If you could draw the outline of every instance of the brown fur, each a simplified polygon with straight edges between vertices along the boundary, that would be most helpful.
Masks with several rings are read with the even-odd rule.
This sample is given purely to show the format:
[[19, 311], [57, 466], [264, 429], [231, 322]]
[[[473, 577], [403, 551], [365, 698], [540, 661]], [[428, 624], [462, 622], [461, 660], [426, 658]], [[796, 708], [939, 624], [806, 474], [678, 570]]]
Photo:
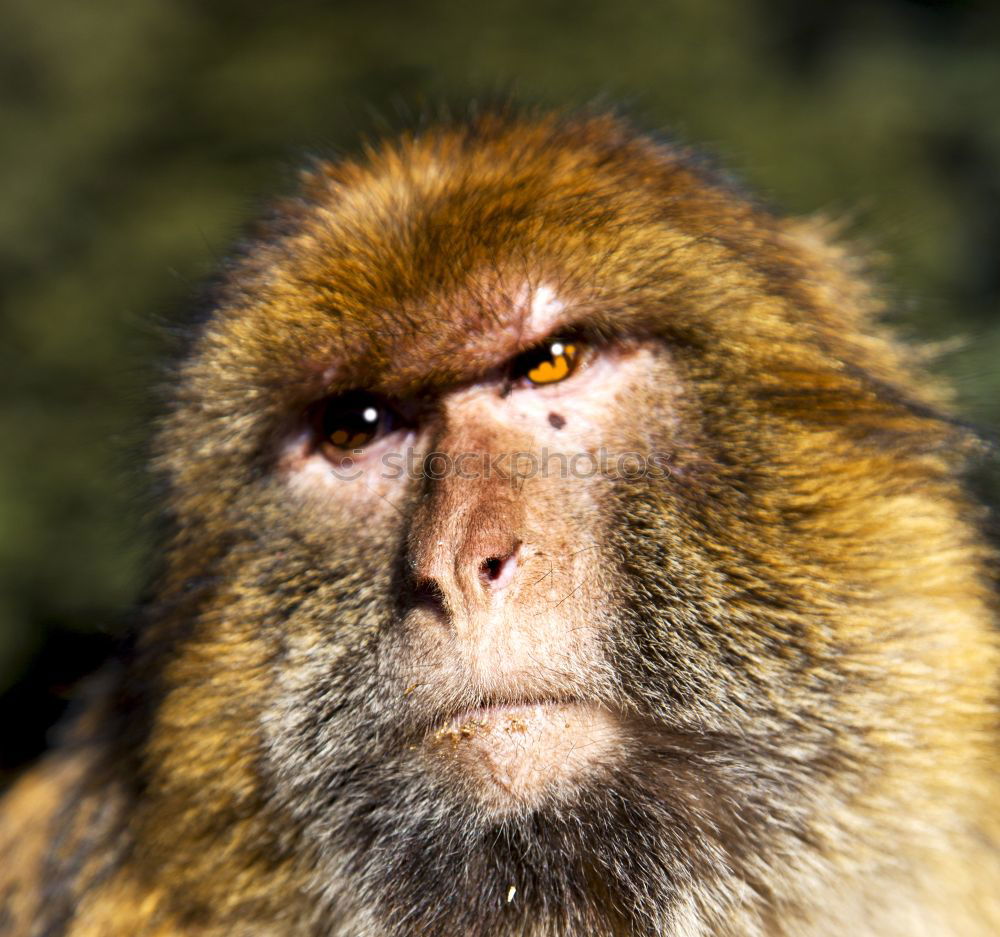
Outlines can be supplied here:
[[[371, 147], [361, 159], [316, 165], [230, 265], [177, 376], [156, 449], [169, 527], [163, 568], [132, 650], [72, 740], [25, 776], [0, 806], [0, 934], [80, 937], [308, 935], [653, 935], [939, 935], [983, 937], [1000, 933], [1000, 758], [997, 745], [997, 636], [979, 513], [958, 482], [972, 443], [949, 420], [911, 353], [877, 325], [880, 301], [822, 223], [779, 220], [703, 170], [689, 154], [635, 134], [617, 119], [489, 116]], [[668, 479], [543, 481], [479, 490], [419, 483], [361, 507], [289, 495], [282, 445], [310, 403], [356, 386], [426, 406], [486, 375], [524, 347], [518, 297], [551, 283], [595, 341], [650, 358], [649, 373], [607, 403], [606, 438], [620, 449], [671, 452]], [[559, 687], [621, 716], [621, 750], [599, 783], [581, 782], [569, 804], [549, 803], [498, 819], [408, 751], [437, 713], [474, 702], [471, 678], [454, 663], [460, 640], [414, 616], [414, 568], [436, 569], [435, 543], [487, 554], [492, 533], [536, 518], [547, 532], [548, 567], [580, 632], [534, 635], [561, 664]], [[430, 421], [439, 447], [537, 447], [534, 427], [498, 435], [481, 422]], [[580, 424], [571, 400], [547, 408], [545, 432], [568, 435]], [[462, 533], [470, 496], [483, 519]], [[494, 654], [493, 635], [467, 637]]]

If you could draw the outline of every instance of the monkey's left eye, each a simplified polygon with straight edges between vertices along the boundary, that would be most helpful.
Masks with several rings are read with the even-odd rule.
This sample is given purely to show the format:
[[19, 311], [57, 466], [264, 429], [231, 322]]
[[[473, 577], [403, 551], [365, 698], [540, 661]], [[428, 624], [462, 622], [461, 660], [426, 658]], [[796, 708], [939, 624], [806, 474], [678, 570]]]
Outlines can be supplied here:
[[541, 385], [557, 383], [566, 379], [576, 370], [583, 356], [584, 346], [580, 340], [555, 337], [534, 348], [529, 350], [516, 357], [511, 364], [510, 379], [515, 380], [525, 379], [533, 385]]
[[375, 395], [362, 391], [354, 391], [349, 393], [328, 398], [317, 405], [316, 422], [322, 445], [341, 455], [356, 449], [364, 448], [393, 429], [396, 423], [394, 411]]

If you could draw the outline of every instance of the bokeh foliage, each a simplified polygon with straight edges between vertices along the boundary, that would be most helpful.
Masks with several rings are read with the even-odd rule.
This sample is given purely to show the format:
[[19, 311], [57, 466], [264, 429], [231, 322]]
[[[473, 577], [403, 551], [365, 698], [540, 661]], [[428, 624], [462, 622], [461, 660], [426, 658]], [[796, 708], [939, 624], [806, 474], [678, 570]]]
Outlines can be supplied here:
[[6, 387], [0, 403], [0, 688], [1, 771], [37, 746], [55, 688], [94, 661], [138, 593], [148, 556], [139, 452], [150, 410], [148, 391], [174, 321], [266, 193], [289, 188], [302, 153], [335, 153], [403, 115], [506, 90], [540, 104], [623, 103], [645, 124], [706, 146], [766, 198], [790, 212], [824, 212], [847, 219], [849, 233], [883, 256], [893, 318], [906, 333], [920, 339], [959, 339], [941, 358], [967, 415], [986, 426], [996, 422], [1000, 355], [1000, 18], [993, 3], [876, 0], [806, 3], [789, 0], [499, 0], [488, 4], [402, 0], [253, 2], [176, 0], [5, 0], [0, 15], [0, 367]]

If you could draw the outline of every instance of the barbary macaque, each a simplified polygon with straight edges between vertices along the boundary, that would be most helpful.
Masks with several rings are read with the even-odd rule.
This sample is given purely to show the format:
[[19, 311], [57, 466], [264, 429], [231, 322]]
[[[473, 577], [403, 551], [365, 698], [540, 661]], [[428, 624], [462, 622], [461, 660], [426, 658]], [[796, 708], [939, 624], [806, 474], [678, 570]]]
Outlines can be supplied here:
[[879, 325], [883, 301], [826, 222], [784, 220], [750, 200], [689, 152], [642, 135], [613, 115], [520, 115], [500, 109], [372, 146], [359, 158], [315, 163], [228, 263], [174, 373], [152, 463], [163, 490], [162, 561], [132, 637], [61, 744], [16, 783], [0, 807], [0, 934], [43, 937], [995, 937], [1000, 931], [1000, 767], [996, 604], [981, 509], [963, 490], [962, 475], [977, 446], [913, 351]]

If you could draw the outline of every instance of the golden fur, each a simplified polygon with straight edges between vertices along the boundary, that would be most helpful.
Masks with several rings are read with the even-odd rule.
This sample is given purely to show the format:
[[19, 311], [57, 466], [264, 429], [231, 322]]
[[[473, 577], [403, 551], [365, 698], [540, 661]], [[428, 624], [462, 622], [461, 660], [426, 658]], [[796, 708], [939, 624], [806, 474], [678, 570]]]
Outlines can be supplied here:
[[[0, 934], [78, 937], [437, 934], [564, 935], [987, 937], [1000, 933], [1000, 752], [997, 735], [998, 648], [989, 554], [960, 478], [972, 445], [910, 351], [877, 324], [882, 302], [824, 223], [782, 220], [731, 189], [686, 152], [637, 134], [616, 118], [489, 115], [370, 146], [360, 158], [317, 163], [229, 264], [177, 370], [170, 405], [159, 428], [155, 466], [164, 488], [164, 562], [133, 645], [70, 740], [22, 778], [0, 807]], [[614, 415], [625, 442], [670, 449], [671, 478], [593, 487], [603, 530], [592, 576], [605, 602], [607, 682], [576, 666], [572, 681], [629, 715], [636, 754], [613, 783], [616, 801], [587, 788], [578, 814], [492, 822], [414, 773], [391, 734], [423, 700], [392, 677], [401, 551], [409, 507], [360, 517], [294, 506], [279, 481], [281, 428], [323, 395], [359, 386], [407, 400], [477, 379], [518, 347], [508, 322], [524, 289], [552, 283], [594, 337], [655, 347], [667, 375]]]

